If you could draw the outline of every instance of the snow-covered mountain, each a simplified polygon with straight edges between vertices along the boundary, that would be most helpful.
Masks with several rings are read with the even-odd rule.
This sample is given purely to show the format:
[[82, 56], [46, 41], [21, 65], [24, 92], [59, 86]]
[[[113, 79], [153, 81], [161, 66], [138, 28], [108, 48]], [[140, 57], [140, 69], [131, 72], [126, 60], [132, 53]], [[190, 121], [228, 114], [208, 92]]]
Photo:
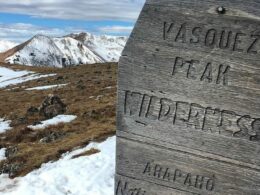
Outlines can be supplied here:
[[101, 35], [103, 36], [96, 36], [92, 34], [88, 33], [81, 33], [77, 34], [73, 34], [67, 35], [81, 42], [86, 46], [92, 50], [95, 54], [105, 61], [109, 61], [115, 62], [113, 61], [118, 61], [122, 51], [126, 43], [127, 39], [126, 37], [120, 37]]
[[37, 35], [28, 41], [1, 54], [0, 55], [0, 59], [8, 63], [15, 64], [19, 64], [33, 66], [44, 66], [59, 67], [63, 67], [82, 64], [89, 64], [107, 62], [114, 62], [118, 61], [127, 39], [126, 37], [104, 36], [99, 36], [93, 35], [89, 33], [81, 33], [77, 34], [71, 34], [64, 37], [54, 38], [42, 35]]
[[16, 46], [18, 44], [10, 41], [8, 41], [4, 40], [0, 40], [0, 52], [4, 52]]

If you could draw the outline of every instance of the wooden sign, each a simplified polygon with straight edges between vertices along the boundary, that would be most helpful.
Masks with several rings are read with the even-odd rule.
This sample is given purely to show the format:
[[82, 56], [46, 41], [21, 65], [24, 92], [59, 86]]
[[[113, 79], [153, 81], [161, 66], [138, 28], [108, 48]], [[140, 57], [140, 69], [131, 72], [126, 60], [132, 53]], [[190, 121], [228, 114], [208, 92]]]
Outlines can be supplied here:
[[123, 53], [119, 66], [117, 125], [117, 151], [115, 195], [174, 195], [193, 194], [208, 195], [212, 194], [227, 195], [260, 195], [260, 1], [253, 0], [148, 0], [145, 5]]

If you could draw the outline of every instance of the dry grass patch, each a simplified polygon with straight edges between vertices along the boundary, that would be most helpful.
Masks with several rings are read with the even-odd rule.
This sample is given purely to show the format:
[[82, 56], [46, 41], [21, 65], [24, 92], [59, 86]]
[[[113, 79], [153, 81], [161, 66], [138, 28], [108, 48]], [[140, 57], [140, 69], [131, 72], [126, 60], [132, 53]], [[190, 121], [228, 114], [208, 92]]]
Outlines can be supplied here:
[[[104, 64], [86, 65], [62, 69], [52, 68], [29, 67], [14, 65], [4, 65], [11, 66], [12, 69], [29, 70], [46, 74], [55, 73], [56, 76], [38, 79], [17, 85], [19, 88], [12, 90], [13, 87], [8, 87], [9, 91], [5, 89], [0, 89], [0, 116], [12, 121], [13, 129], [4, 134], [0, 134], [0, 146], [5, 147], [16, 147], [17, 151], [5, 161], [0, 162], [0, 172], [4, 165], [10, 165], [19, 164], [17, 169], [10, 175], [13, 177], [24, 175], [36, 168], [40, 167], [42, 163], [58, 159], [64, 152], [69, 151], [76, 147], [82, 147], [92, 141], [99, 140], [103, 140], [115, 134], [115, 115], [117, 64], [113, 63]], [[45, 129], [37, 130], [33, 130], [26, 127], [44, 119], [37, 114], [28, 114], [27, 111], [30, 107], [39, 107], [44, 99], [49, 94], [58, 95], [67, 106], [67, 114], [77, 115], [77, 119], [70, 123], [51, 126]], [[69, 85], [59, 88], [37, 91], [38, 90], [28, 91], [21, 87], [29, 88], [48, 85], [65, 84]]]
[[93, 148], [91, 148], [91, 149], [85, 152], [81, 153], [77, 155], [72, 156], [72, 159], [78, 158], [84, 156], [88, 156], [99, 153], [100, 151], [100, 150]]

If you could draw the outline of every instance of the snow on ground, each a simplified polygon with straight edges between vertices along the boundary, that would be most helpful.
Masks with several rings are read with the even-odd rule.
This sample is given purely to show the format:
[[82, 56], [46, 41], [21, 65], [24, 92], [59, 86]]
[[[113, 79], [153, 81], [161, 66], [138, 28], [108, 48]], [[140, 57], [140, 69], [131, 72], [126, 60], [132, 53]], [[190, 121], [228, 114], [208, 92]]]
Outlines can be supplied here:
[[29, 71], [16, 71], [8, 68], [2, 67], [0, 67], [0, 88], [4, 88], [10, 85], [14, 85], [18, 84], [32, 80], [53, 76], [57, 75], [55, 74], [51, 74], [43, 75]]
[[27, 91], [34, 90], [43, 90], [55, 88], [59, 88], [67, 85], [69, 84], [59, 84], [55, 85], [51, 85], [45, 86], [40, 86], [32, 88], [28, 88], [26, 89]]
[[42, 129], [47, 128], [47, 127], [52, 125], [56, 125], [60, 123], [68, 123], [76, 119], [77, 117], [78, 116], [70, 115], [59, 115], [51, 119], [46, 120], [41, 122], [41, 124], [35, 125], [31, 125], [27, 127], [33, 129], [35, 130], [38, 129]]
[[[101, 143], [92, 143], [83, 149], [79, 149], [69, 153], [66, 153], [59, 161], [50, 163], [43, 164], [41, 168], [30, 173], [24, 177], [17, 178], [13, 180], [8, 179], [6, 175], [0, 175], [0, 194], [3, 195], [55, 195], [113, 195], [114, 193], [115, 156], [115, 146], [116, 138], [112, 137]], [[99, 150], [102, 152], [88, 156], [83, 156], [73, 159], [72, 157], [86, 151], [90, 150], [92, 147]]]
[[11, 121], [7, 121], [3, 119], [0, 118], [0, 134], [3, 133], [7, 132], [6, 131], [11, 129], [10, 125]]
[[3, 160], [7, 159], [6, 158], [5, 154], [6, 148], [2, 148], [1, 150], [0, 148], [0, 162]]

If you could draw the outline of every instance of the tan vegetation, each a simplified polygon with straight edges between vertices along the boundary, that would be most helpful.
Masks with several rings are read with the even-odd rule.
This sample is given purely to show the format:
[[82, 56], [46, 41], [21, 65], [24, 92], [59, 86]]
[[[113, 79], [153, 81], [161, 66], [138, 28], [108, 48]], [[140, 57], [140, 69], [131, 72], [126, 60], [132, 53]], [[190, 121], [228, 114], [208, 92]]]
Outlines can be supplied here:
[[100, 152], [100, 150], [93, 148], [91, 148], [91, 149], [87, 151], [77, 155], [75, 155], [71, 158], [73, 159], [83, 156], [89, 156], [93, 154], [95, 154]]
[[[0, 162], [0, 170], [11, 165], [19, 165], [10, 176], [15, 177], [24, 175], [36, 168], [40, 167], [42, 163], [58, 159], [64, 152], [69, 151], [77, 147], [82, 147], [94, 140], [100, 141], [115, 133], [115, 110], [116, 88], [117, 64], [113, 63], [108, 63], [104, 64], [86, 65], [62, 69], [52, 68], [29, 67], [6, 64], [2, 66], [7, 66], [13, 69], [24, 69], [42, 73], [55, 73], [58, 75], [48, 78], [44, 78], [20, 84], [17, 89], [12, 86], [4, 89], [0, 89], [0, 117], [12, 120], [13, 129], [8, 131], [4, 134], [0, 134], [0, 147], [15, 149], [14, 153], [9, 155], [7, 160]], [[27, 111], [31, 106], [39, 107], [44, 99], [49, 94], [53, 94], [58, 95], [67, 106], [67, 110], [66, 114], [73, 114], [79, 118], [70, 123], [53, 126], [40, 130], [30, 130], [27, 126], [42, 120], [41, 116], [34, 114], [28, 114]], [[38, 90], [26, 91], [25, 88], [49, 85], [62, 84], [69, 84], [61, 88], [37, 91]], [[50, 135], [54, 135], [56, 139], [43, 142], [41, 141]], [[82, 154], [85, 155], [97, 152], [92, 150], [90, 153]]]

